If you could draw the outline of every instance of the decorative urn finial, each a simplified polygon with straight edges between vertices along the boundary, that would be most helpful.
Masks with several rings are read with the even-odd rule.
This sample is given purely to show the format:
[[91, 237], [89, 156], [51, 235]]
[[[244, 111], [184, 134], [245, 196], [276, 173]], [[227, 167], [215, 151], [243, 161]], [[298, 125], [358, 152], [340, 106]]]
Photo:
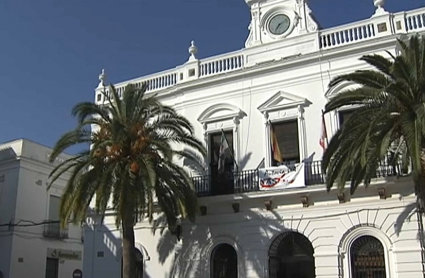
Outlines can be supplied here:
[[374, 16], [379, 15], [387, 14], [387, 13], [384, 8], [385, 2], [385, 0], [373, 0], [374, 4], [374, 5], [376, 8], [376, 10]]
[[385, 0], [374, 0], [374, 6], [378, 9], [383, 9], [383, 7], [385, 4]]
[[98, 87], [99, 88], [104, 87], [105, 85], [106, 76], [105, 71], [103, 68], [102, 71], [100, 75], [99, 76], [99, 82], [100, 80]]
[[195, 42], [193, 41], [191, 41], [191, 45], [188, 49], [188, 51], [191, 56], [190, 55], [189, 60], [195, 60], [196, 58], [196, 56], [194, 56], [198, 53], [198, 49], [195, 45]]

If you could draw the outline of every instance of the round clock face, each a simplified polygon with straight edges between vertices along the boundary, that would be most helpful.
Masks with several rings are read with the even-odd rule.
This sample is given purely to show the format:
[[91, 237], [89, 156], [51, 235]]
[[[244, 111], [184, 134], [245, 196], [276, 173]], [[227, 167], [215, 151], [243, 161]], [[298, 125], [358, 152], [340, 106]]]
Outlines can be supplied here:
[[284, 14], [278, 14], [274, 16], [273, 17], [269, 22], [269, 24], [268, 28], [271, 34], [272, 33], [274, 35], [281, 35], [283, 34], [289, 29], [290, 25], [290, 20], [288, 16]]

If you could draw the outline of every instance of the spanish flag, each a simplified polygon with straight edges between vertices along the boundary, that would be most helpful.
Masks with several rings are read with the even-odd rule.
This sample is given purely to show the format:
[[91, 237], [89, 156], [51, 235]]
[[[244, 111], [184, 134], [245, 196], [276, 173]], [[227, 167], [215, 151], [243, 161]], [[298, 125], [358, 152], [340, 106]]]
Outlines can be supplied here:
[[272, 158], [276, 161], [281, 163], [283, 162], [282, 157], [278, 143], [274, 130], [274, 129], [272, 125], [270, 125], [270, 138], [271, 142]]

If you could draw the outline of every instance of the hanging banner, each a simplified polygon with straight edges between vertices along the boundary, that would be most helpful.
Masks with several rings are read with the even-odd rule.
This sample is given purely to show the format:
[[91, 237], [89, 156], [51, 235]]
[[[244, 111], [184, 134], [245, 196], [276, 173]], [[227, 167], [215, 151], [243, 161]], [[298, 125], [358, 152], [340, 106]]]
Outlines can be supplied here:
[[297, 165], [295, 170], [291, 171], [288, 167], [283, 165], [281, 166], [265, 168], [259, 169], [259, 184], [260, 190], [279, 190], [284, 189], [306, 187], [305, 182], [304, 163], [300, 163], [302, 164]]

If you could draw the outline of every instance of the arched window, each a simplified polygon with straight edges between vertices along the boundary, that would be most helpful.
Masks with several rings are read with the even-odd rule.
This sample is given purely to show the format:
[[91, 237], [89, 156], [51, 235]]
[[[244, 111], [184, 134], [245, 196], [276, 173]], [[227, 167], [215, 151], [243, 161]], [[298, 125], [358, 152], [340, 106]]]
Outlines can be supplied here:
[[286, 232], [281, 234], [273, 240], [269, 250], [269, 278], [315, 278], [315, 272], [314, 249], [311, 243], [306, 237], [299, 233], [295, 232]]
[[[139, 278], [143, 278], [144, 268], [143, 259], [143, 255], [139, 249], [135, 248], [136, 262], [136, 277]], [[121, 278], [123, 277], [123, 260], [121, 257]]]
[[214, 248], [212, 253], [211, 262], [211, 278], [238, 278], [238, 271], [237, 254], [235, 250], [231, 245], [227, 244], [221, 244]]
[[386, 270], [385, 261], [384, 248], [382, 244], [379, 240], [372, 236], [361, 236], [355, 240], [351, 246], [350, 251], [350, 258], [352, 277], [355, 278], [386, 278]]

